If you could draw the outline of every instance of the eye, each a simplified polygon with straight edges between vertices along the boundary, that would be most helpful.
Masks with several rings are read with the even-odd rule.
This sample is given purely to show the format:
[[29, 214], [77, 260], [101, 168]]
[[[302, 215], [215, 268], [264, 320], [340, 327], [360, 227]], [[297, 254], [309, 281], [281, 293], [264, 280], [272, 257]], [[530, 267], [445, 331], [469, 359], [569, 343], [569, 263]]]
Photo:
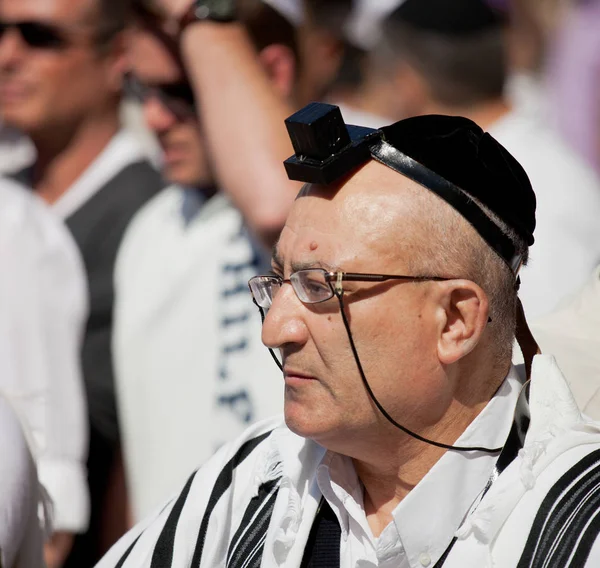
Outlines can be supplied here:
[[305, 283], [305, 287], [308, 293], [312, 295], [319, 295], [325, 292], [328, 294], [330, 293], [330, 289], [327, 283], [323, 282], [323, 281], [311, 278], [308, 278]]

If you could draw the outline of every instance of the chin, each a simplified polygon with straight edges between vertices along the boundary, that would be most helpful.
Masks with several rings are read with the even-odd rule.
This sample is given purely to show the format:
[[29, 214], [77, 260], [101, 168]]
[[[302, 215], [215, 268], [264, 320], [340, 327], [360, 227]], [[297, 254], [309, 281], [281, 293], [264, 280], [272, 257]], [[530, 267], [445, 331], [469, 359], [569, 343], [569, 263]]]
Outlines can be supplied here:
[[35, 115], [21, 105], [0, 105], [0, 116], [2, 116], [2, 123], [9, 127], [19, 130], [25, 133], [29, 133], [38, 129], [40, 121], [36, 119]]
[[327, 416], [325, 420], [316, 413], [314, 415], [305, 408], [300, 408], [296, 405], [290, 405], [286, 403], [284, 411], [285, 421], [288, 428], [295, 434], [304, 438], [311, 439], [319, 443], [328, 438], [334, 427], [331, 423], [330, 416]]
[[190, 172], [188, 168], [179, 164], [172, 164], [174, 165], [165, 164], [163, 171], [163, 177], [171, 183], [187, 187], [197, 187], [197, 177]]

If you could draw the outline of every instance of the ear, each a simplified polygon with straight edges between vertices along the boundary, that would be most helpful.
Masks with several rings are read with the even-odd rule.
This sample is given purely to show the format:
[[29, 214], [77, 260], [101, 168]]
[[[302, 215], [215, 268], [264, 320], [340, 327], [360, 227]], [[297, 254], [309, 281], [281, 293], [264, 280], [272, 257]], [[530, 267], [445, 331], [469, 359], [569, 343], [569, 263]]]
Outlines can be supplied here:
[[105, 56], [105, 63], [107, 71], [107, 82], [117, 95], [123, 91], [123, 83], [126, 72], [130, 69], [129, 54], [129, 50], [131, 39], [131, 31], [124, 31], [117, 35], [111, 42], [110, 46], [107, 47], [107, 52]]
[[458, 361], [472, 351], [479, 342], [485, 330], [488, 321], [489, 305], [487, 296], [483, 289], [474, 282], [466, 280], [454, 280], [448, 282], [446, 286], [441, 289], [439, 300], [438, 311], [440, 327], [437, 350], [440, 363], [444, 365], [449, 365]]
[[259, 54], [259, 59], [277, 93], [284, 98], [289, 98], [292, 94], [296, 76], [296, 66], [295, 57], [291, 49], [281, 44], [273, 44], [264, 48]]

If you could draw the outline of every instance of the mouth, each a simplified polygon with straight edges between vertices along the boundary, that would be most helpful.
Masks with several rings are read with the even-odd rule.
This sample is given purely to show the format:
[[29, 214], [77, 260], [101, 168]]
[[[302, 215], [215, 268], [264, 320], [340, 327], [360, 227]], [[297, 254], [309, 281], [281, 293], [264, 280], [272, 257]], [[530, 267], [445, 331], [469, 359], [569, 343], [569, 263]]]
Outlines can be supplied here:
[[18, 102], [22, 100], [27, 97], [29, 91], [26, 86], [21, 84], [11, 83], [5, 83], [0, 86], [0, 98], [5, 104], [7, 103]]
[[310, 381], [314, 381], [319, 380], [315, 377], [295, 369], [284, 367], [284, 377], [286, 384], [291, 383], [304, 383]]

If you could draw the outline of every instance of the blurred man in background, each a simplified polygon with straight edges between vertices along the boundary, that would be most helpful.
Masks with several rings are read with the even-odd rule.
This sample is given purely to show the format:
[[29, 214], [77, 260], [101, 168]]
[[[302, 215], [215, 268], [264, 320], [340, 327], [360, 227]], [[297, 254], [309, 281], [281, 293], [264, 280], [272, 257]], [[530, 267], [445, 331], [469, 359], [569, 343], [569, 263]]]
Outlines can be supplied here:
[[231, 21], [216, 23], [209, 18], [188, 28], [192, 32], [198, 26], [201, 38], [180, 55], [180, 34], [171, 12], [161, 12], [166, 6], [140, 2], [131, 48], [132, 88], [143, 102], [148, 125], [156, 135], [164, 151], [164, 176], [174, 184], [159, 194], [136, 215], [120, 249], [116, 272], [115, 349], [117, 384], [129, 486], [135, 520], [147, 515], [184, 482], [190, 471], [208, 458], [220, 445], [235, 437], [248, 423], [281, 411], [282, 378], [259, 339], [260, 320], [251, 301], [246, 281], [268, 262], [270, 249], [298, 190], [297, 184], [288, 180], [281, 163], [290, 151], [283, 120], [294, 106], [296, 78], [303, 73], [297, 57], [296, 29], [303, 23], [301, 2], [248, 0], [231, 3]]
[[[89, 501], [85, 463], [87, 454], [87, 419], [81, 372], [81, 343], [87, 315], [87, 288], [84, 267], [75, 243], [63, 223], [28, 189], [8, 179], [0, 179], [0, 392], [15, 409], [36, 462], [39, 479], [52, 500], [52, 518], [41, 519], [55, 530], [46, 546], [46, 562], [49, 568], [60, 567], [71, 547], [74, 533], [86, 528], [89, 517]], [[23, 473], [23, 483], [30, 484], [32, 506], [37, 516], [38, 487]], [[8, 480], [10, 476], [4, 465], [0, 492], [10, 487], [18, 500], [18, 493]], [[14, 456], [9, 449], [2, 449], [2, 458], [9, 465], [20, 458], [17, 451]], [[2, 509], [0, 533], [11, 515]], [[13, 566], [12, 561], [7, 560], [4, 566]], [[12, 535], [18, 545], [20, 536]], [[4, 551], [1, 537], [0, 550]]]
[[380, 106], [385, 107], [384, 114], [396, 119], [421, 114], [446, 114], [467, 116], [491, 132], [524, 166], [536, 191], [538, 203], [538, 220], [536, 244], [532, 247], [530, 265], [523, 271], [521, 296], [527, 315], [536, 316], [552, 311], [560, 299], [578, 289], [600, 260], [600, 185], [593, 172], [576, 157], [536, 115], [511, 106], [503, 94], [507, 72], [504, 21], [482, 0], [462, 0], [450, 3], [440, 0], [406, 0], [387, 19], [383, 26], [383, 38], [374, 56], [373, 69], [377, 71]]
[[120, 0], [0, 0], [0, 112], [7, 126], [18, 128], [32, 140], [38, 157], [31, 168], [15, 174], [50, 205], [53, 211], [65, 221], [82, 253], [88, 278], [90, 309], [83, 349], [83, 367], [90, 418], [90, 448], [88, 464], [92, 504], [92, 515], [88, 540], [80, 540], [72, 561], [75, 566], [90, 566], [102, 547], [92, 539], [99, 534], [101, 509], [117, 455], [119, 435], [114, 397], [110, 343], [111, 339], [113, 290], [112, 275], [116, 252], [125, 228], [135, 211], [162, 186], [161, 179], [147, 162], [137, 142], [120, 129], [118, 114], [126, 62], [123, 32], [129, 3]]

